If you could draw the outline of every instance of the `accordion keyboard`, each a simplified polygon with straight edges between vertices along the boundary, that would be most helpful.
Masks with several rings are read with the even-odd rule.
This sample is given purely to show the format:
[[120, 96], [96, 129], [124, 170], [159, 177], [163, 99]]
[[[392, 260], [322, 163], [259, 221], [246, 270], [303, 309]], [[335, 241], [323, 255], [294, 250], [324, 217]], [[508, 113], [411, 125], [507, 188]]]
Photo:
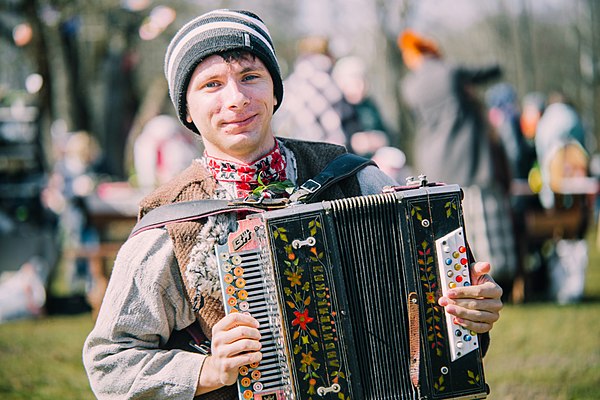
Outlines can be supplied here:
[[281, 393], [283, 389], [281, 369], [278, 353], [279, 334], [275, 334], [271, 328], [272, 312], [268, 304], [268, 291], [265, 285], [265, 279], [260, 260], [260, 251], [247, 251], [236, 253], [218, 252], [224, 302], [227, 314], [238, 312], [247, 313], [257, 319], [260, 325], [261, 341], [263, 358], [260, 363], [241, 367], [239, 371], [240, 377], [238, 384], [241, 398], [253, 399], [256, 394]]
[[[471, 285], [466, 246], [462, 228], [459, 228], [436, 240], [437, 254], [442, 292], [445, 296], [449, 290], [456, 287]], [[470, 331], [454, 322], [454, 318], [451, 314], [445, 313], [446, 318], [447, 336], [450, 343], [450, 351], [452, 362], [457, 359], [478, 348], [477, 337], [476, 333]]]

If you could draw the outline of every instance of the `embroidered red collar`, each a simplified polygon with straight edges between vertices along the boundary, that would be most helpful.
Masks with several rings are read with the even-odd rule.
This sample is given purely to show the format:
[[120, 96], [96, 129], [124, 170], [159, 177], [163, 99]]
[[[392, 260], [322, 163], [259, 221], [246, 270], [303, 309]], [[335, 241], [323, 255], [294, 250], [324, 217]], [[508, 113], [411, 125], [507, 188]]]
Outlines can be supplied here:
[[274, 182], [286, 181], [286, 162], [277, 143], [272, 151], [263, 157], [251, 164], [238, 163], [213, 157], [205, 153], [204, 155], [206, 166], [216, 180], [222, 183], [227, 183], [235, 185], [237, 198], [246, 198], [260, 183], [264, 186]]

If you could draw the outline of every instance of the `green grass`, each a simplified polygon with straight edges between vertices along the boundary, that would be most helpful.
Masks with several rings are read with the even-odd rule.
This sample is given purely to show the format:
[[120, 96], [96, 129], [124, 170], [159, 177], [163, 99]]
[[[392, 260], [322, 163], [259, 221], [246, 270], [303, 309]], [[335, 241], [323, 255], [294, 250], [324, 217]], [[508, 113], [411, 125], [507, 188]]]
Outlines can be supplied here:
[[600, 322], [597, 317], [600, 313], [600, 305], [588, 303], [574, 306], [556, 307], [549, 305], [508, 306], [503, 312], [501, 320], [493, 330], [492, 346], [485, 360], [485, 366], [488, 383], [492, 390], [489, 399], [598, 399], [600, 395]]
[[[502, 312], [501, 318], [492, 331], [492, 345], [485, 359], [486, 379], [491, 388], [490, 400], [587, 400], [600, 399], [600, 256], [593, 231], [590, 236], [590, 258], [586, 282], [586, 300], [578, 305], [560, 306], [550, 303], [532, 303], [521, 305], [507, 305]], [[21, 321], [0, 325], [0, 400], [80, 400], [93, 399], [81, 362], [81, 348], [87, 334], [93, 325], [89, 313], [71, 317], [49, 317], [31, 321]]]
[[77, 400], [94, 399], [86, 378], [81, 359], [81, 351], [84, 340], [93, 325], [89, 313], [76, 316], [66, 316], [43, 318], [36, 320], [14, 322], [0, 325], [0, 399], [11, 400]]
[[490, 400], [544, 400], [548, 399], [563, 400], [600, 400], [600, 253], [597, 245], [595, 232], [591, 231], [588, 239], [590, 255], [586, 277], [585, 298], [583, 302], [575, 305], [561, 306], [550, 303], [538, 303], [519, 305], [506, 305], [498, 322], [491, 333], [492, 345], [485, 359], [486, 378], [491, 388]]

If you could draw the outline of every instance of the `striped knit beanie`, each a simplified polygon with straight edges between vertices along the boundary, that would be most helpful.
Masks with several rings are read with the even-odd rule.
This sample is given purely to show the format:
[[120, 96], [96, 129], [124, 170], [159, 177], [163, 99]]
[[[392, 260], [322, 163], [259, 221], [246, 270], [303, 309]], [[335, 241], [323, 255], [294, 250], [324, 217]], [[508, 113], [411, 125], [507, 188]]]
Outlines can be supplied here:
[[194, 124], [186, 122], [186, 92], [192, 73], [201, 61], [211, 55], [231, 50], [245, 50], [256, 56], [263, 62], [270, 73], [274, 84], [274, 94], [277, 100], [275, 111], [282, 102], [283, 92], [283, 87], [281, 75], [274, 48], [268, 29], [260, 18], [252, 12], [222, 9], [209, 12], [190, 21], [177, 32], [169, 44], [165, 57], [165, 75], [168, 82], [170, 97], [176, 109], [179, 119], [183, 124], [194, 132], [199, 133]]

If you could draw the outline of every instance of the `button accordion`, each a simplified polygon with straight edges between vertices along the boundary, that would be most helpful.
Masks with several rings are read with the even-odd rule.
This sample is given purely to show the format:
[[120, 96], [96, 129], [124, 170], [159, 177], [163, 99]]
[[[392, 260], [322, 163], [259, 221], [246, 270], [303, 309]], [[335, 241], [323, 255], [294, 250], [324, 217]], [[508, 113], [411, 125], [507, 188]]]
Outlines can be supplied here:
[[462, 192], [457, 185], [422, 185], [422, 186], [387, 188], [380, 194], [309, 204], [301, 204], [250, 215], [238, 221], [238, 229], [216, 250], [226, 313], [243, 312], [254, 316], [260, 323], [263, 359], [259, 364], [240, 367], [237, 385], [240, 399], [306, 400], [329, 399], [484, 399], [488, 392], [477, 335], [454, 323], [437, 301], [448, 288], [470, 284], [469, 264], [473, 261], [467, 248], [462, 210]]

